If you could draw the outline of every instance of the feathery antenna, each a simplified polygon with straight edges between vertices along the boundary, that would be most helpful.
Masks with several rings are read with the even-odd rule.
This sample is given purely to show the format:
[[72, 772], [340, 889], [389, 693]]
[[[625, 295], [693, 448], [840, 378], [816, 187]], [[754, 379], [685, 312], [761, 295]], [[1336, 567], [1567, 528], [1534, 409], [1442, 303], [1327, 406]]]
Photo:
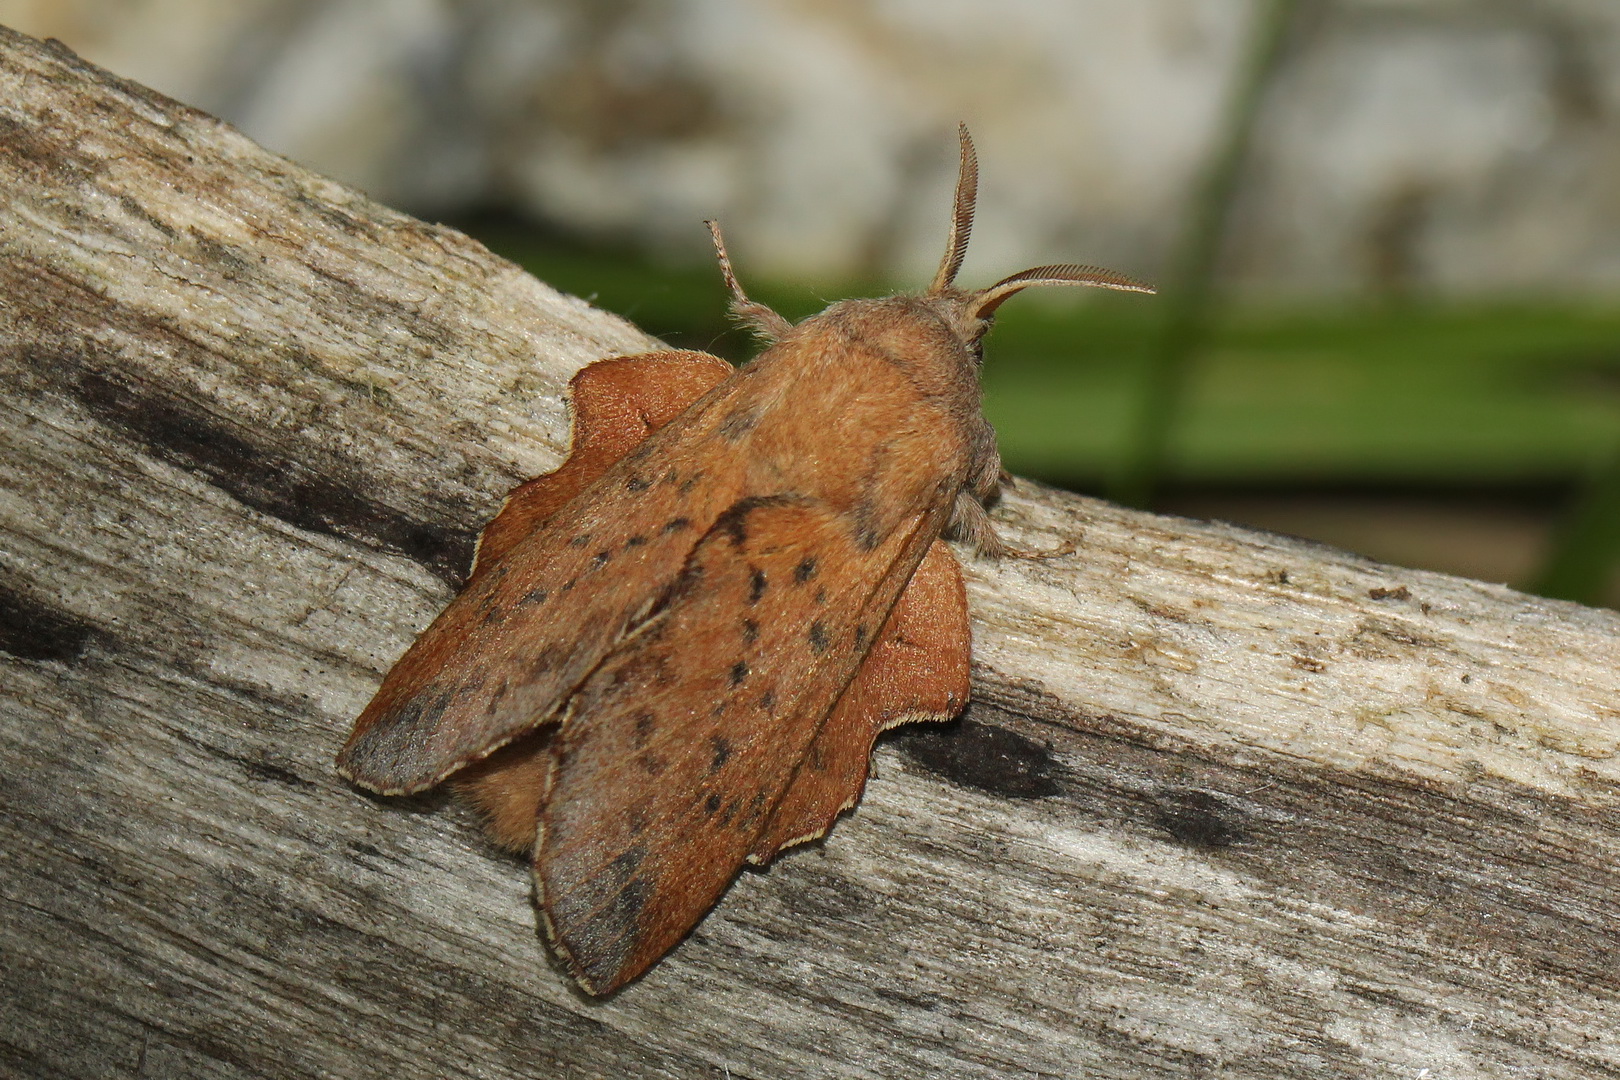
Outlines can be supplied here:
[[977, 305], [975, 313], [979, 318], [989, 318], [1006, 299], [1027, 287], [1045, 285], [1077, 285], [1154, 294], [1153, 287], [1119, 273], [1096, 266], [1071, 264], [1059, 264], [1031, 268], [1011, 275], [975, 294]]
[[959, 135], [961, 154], [951, 225], [945, 255], [926, 295], [938, 295], [951, 287], [964, 259], [972, 228], [977, 192], [978, 164], [975, 150], [966, 123], [959, 123]]

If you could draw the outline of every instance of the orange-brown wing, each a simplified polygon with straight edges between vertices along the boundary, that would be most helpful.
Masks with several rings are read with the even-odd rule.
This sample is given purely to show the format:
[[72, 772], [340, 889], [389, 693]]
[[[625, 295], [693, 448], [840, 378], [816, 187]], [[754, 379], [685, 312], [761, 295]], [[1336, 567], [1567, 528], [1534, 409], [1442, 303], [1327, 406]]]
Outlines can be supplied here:
[[[678, 577], [695, 542], [735, 497], [742, 483], [741, 466], [701, 428], [714, 418], [691, 409], [639, 446], [653, 447], [660, 474], [651, 477], [632, 453], [614, 463], [606, 460], [629, 449], [703, 382], [725, 378], [730, 366], [717, 358], [688, 353], [627, 358], [585, 368], [574, 384], [577, 406], [592, 421], [576, 426], [584, 491], [555, 507], [547, 485], [531, 486], [502, 516], [504, 524], [488, 537], [474, 578], [394, 666], [359, 719], [338, 758], [339, 770], [359, 785], [388, 795], [420, 791], [552, 717], [556, 708], [636, 620], [646, 614]], [[704, 400], [724, 406], [726, 387], [722, 383]], [[620, 407], [626, 384], [639, 393], [634, 406]], [[677, 389], [657, 390], [665, 378]]]
[[[481, 534], [472, 577], [477, 576], [569, 502], [654, 431], [668, 423], [734, 371], [728, 362], [706, 353], [676, 350], [600, 360], [578, 371], [570, 382], [569, 402], [573, 419], [573, 437], [568, 457], [556, 470], [521, 484], [509, 494], [501, 511]], [[454, 775], [450, 781], [456, 795], [480, 813], [493, 840], [508, 851], [532, 850], [539, 811], [549, 787], [551, 727], [518, 739]]]
[[783, 848], [818, 838], [826, 833], [838, 815], [858, 803], [865, 784], [873, 744], [878, 734], [901, 723], [950, 720], [964, 707], [970, 694], [970, 624], [960, 565], [944, 540], [935, 541], [903, 592], [884, 629], [833, 712], [809, 748], [767, 828], [748, 856], [749, 863], [766, 864]]
[[[857, 805], [866, 781], [871, 750], [878, 733], [903, 723], [951, 720], [970, 696], [970, 624], [960, 567], [946, 542], [934, 542], [898, 601], [884, 629], [806, 754], [748, 861], [757, 865], [769, 862], [781, 849], [824, 836], [839, 814]], [[460, 772], [449, 781], [456, 794], [480, 812], [494, 841], [510, 851], [529, 851], [533, 848], [539, 815], [550, 790], [554, 726], [523, 737]]]
[[575, 695], [559, 734], [552, 788], [543, 808], [535, 857], [535, 878], [551, 942], [582, 985], [592, 993], [607, 993], [639, 974], [685, 935], [717, 899], [758, 844], [797, 769], [941, 527], [947, 507], [933, 509], [877, 539], [863, 534], [856, 523], [813, 498], [780, 496], [743, 500], [718, 521], [696, 550], [666, 609], [618, 647]]
[[727, 361], [704, 352], [673, 350], [596, 361], [577, 372], [571, 381], [568, 396], [574, 431], [568, 457], [556, 470], [518, 486], [508, 496], [500, 512], [481, 533], [472, 577], [479, 575], [654, 432], [668, 423], [735, 371]]

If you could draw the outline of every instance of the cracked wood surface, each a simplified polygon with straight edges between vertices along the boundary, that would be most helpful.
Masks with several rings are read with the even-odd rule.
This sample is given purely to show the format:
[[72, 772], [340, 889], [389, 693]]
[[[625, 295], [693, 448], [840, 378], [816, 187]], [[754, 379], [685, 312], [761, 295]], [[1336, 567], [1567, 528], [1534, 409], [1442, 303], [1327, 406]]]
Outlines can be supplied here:
[[439, 798], [370, 799], [339, 781], [331, 757], [385, 669], [450, 595], [476, 531], [513, 484], [556, 463], [567, 434], [560, 390], [581, 363], [651, 344], [635, 327], [552, 291], [453, 231], [415, 221], [264, 151], [216, 120], [89, 66], [64, 49], [0, 31], [0, 726], [4, 1007], [0, 1014], [0, 1072], [41, 1077], [591, 1077], [1620, 1077], [1620, 618], [1471, 581], [1386, 566], [1297, 540], [1133, 511], [1024, 485], [997, 514], [1014, 543], [1079, 542], [1071, 559], [967, 563], [976, 642], [974, 704], [958, 725], [886, 739], [863, 804], [822, 843], [741, 878], [707, 920], [649, 976], [603, 1004], [574, 993], [540, 944], [524, 866], [493, 854], [468, 816]]

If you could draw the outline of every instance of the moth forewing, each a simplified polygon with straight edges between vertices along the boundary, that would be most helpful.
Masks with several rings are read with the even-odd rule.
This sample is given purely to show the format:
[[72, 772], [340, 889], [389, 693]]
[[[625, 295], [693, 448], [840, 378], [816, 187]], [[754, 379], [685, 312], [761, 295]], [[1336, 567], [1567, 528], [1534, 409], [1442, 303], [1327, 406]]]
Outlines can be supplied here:
[[746, 485], [747, 463], [715, 436], [735, 375], [610, 466], [527, 535], [508, 542], [502, 556], [474, 578], [400, 659], [362, 715], [339, 758], [339, 769], [361, 786], [387, 794], [418, 792], [550, 719], [636, 617], [653, 605], [679, 574], [689, 552], [718, 515], [738, 498]]
[[535, 857], [535, 881], [557, 941], [577, 963], [576, 974], [594, 993], [609, 990], [635, 975], [674, 944], [719, 897], [766, 831], [779, 805], [940, 524], [917, 516], [866, 550], [840, 515], [819, 499], [760, 498], [720, 524], [701, 542], [656, 628], [615, 651], [579, 691], [577, 720], [562, 727], [553, 786], [542, 815]]

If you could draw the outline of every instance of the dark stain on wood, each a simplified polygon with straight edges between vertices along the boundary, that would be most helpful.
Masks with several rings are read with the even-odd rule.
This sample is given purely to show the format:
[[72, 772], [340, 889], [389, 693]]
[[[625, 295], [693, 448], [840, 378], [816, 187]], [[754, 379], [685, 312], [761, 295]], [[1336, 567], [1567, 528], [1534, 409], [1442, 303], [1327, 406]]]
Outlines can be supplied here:
[[300, 776], [295, 772], [285, 767], [262, 761], [252, 761], [242, 760], [240, 764], [249, 777], [260, 781], [278, 784], [304, 790], [315, 790], [319, 785]]
[[1154, 822], [1157, 827], [1169, 833], [1176, 841], [1189, 846], [1211, 848], [1225, 847], [1240, 843], [1247, 839], [1242, 813], [1226, 801], [1210, 792], [1197, 790], [1181, 790], [1159, 800]]
[[81, 657], [97, 635], [92, 625], [33, 596], [0, 583], [0, 652], [25, 660], [71, 662]]
[[1064, 768], [1044, 745], [1004, 728], [991, 727], [966, 718], [946, 726], [924, 725], [927, 737], [911, 737], [909, 732], [897, 739], [903, 753], [916, 765], [951, 782], [1006, 798], [1021, 799], [1045, 798], [1059, 794]]
[[105, 425], [138, 440], [155, 458], [199, 474], [246, 506], [302, 529], [354, 540], [415, 560], [451, 584], [461, 584], [472, 559], [475, 538], [469, 533], [415, 520], [401, 512], [358, 494], [370, 487], [363, 471], [352, 462], [330, 460], [314, 464], [310, 455], [296, 460], [275, 449], [254, 443], [249, 433], [179, 398], [150, 386], [120, 382], [98, 372], [81, 370], [69, 388], [86, 409]]

